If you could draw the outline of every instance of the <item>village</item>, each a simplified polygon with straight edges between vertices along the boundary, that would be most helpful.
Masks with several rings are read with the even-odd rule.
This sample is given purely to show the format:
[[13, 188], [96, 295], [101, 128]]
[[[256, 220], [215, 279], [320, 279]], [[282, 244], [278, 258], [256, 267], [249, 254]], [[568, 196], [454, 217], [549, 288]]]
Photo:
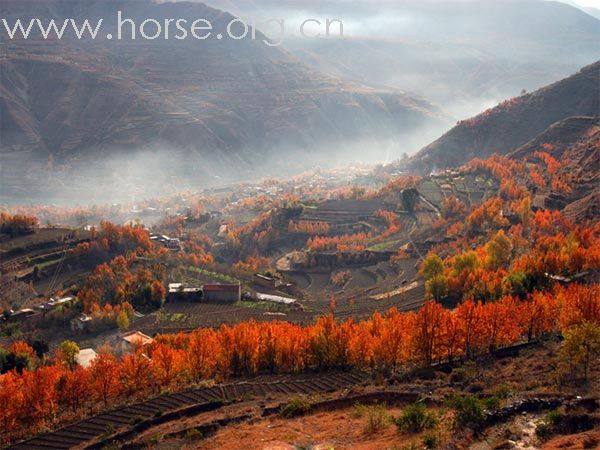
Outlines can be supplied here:
[[[0, 317], [0, 362], [2, 372], [22, 371], [51, 357], [81, 371], [93, 371], [107, 358], [124, 365], [132, 363], [151, 366], [157, 383], [162, 366], [171, 360], [165, 343], [198, 338], [198, 346], [225, 345], [234, 336], [242, 343], [254, 333], [265, 333], [268, 340], [272, 330], [340, 330], [372, 323], [400, 320], [427, 320], [430, 309], [455, 317], [473, 302], [464, 302], [464, 295], [498, 298], [499, 308], [518, 308], [512, 297], [528, 288], [520, 275], [497, 271], [513, 248], [506, 235], [517, 236], [523, 226], [531, 227], [533, 213], [538, 228], [553, 215], [545, 206], [525, 203], [526, 213], [520, 213], [520, 204], [505, 209], [499, 196], [506, 195], [507, 186], [494, 173], [494, 161], [487, 166], [467, 166], [458, 170], [437, 171], [425, 177], [391, 175], [378, 166], [366, 174], [362, 168], [339, 184], [322, 171], [286, 182], [273, 180], [127, 205], [106, 207], [120, 223], [92, 220], [95, 211], [61, 212], [65, 224], [75, 219], [80, 225], [41, 225], [27, 215], [7, 217], [0, 241], [2, 276], [0, 291], [3, 313]], [[198, 403], [184, 396], [164, 394], [141, 405], [126, 406], [55, 433], [70, 443], [103, 438], [105, 424], [129, 425], [132, 420], [153, 420], [154, 415]], [[287, 378], [248, 388], [251, 396], [309, 392], [321, 396], [364, 380], [364, 374], [355, 372], [306, 378], [294, 383]], [[534, 279], [537, 289], [590, 290], [600, 278], [600, 271], [573, 263], [578, 269], [567, 273], [551, 266]], [[212, 392], [201, 390], [202, 401], [238, 401], [238, 386]], [[316, 340], [306, 350], [318, 352], [304, 364], [322, 364]], [[243, 366], [239, 374], [258, 375], [258, 366]], [[433, 353], [417, 348], [427, 364], [433, 364]], [[463, 266], [472, 271], [467, 277], [455, 268]], [[476, 305], [494, 311], [496, 302]], [[521, 338], [507, 344], [530, 346]], [[444, 353], [438, 353], [438, 364], [447, 364]], [[522, 324], [523, 330], [538, 330], [532, 325]], [[60, 437], [39, 437], [42, 443]], [[26, 354], [19, 350], [25, 346], [33, 350]], [[232, 356], [233, 365], [244, 361]]]

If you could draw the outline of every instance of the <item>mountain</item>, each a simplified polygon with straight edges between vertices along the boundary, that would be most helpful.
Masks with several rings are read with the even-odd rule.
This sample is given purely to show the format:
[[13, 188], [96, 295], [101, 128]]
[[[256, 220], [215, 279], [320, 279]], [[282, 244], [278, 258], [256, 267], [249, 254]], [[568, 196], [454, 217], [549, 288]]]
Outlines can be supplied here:
[[485, 158], [495, 153], [506, 154], [525, 144], [543, 132], [554, 123], [573, 116], [600, 116], [600, 61], [582, 69], [576, 74], [529, 94], [508, 100], [493, 108], [473, 118], [459, 122], [456, 126], [432, 143], [421, 150], [409, 160], [408, 166], [421, 172], [426, 172], [439, 168], [459, 166], [476, 157]]
[[[241, 40], [228, 39], [225, 29], [234, 16], [200, 3], [155, 3], [149, 0], [2, 0], [0, 16], [12, 24], [18, 18], [25, 22], [35, 17], [61, 22], [66, 18], [104, 22], [99, 39], [76, 39], [72, 30], [62, 39], [43, 40], [39, 32], [26, 40], [8, 40], [5, 30], [0, 48], [0, 190], [6, 197], [45, 194], [49, 187], [80, 193], [82, 188], [105, 193], [115, 188], [116, 178], [106, 176], [120, 171], [119, 179], [135, 172], [127, 187], [137, 188], [137, 195], [148, 194], [147, 182], [155, 182], [158, 193], [174, 182], [177, 188], [243, 177], [256, 177], [279, 169], [304, 168], [308, 160], [327, 162], [351, 150], [351, 144], [392, 142], [418, 148], [421, 141], [449, 124], [443, 113], [425, 101], [398, 90], [374, 88], [325, 74], [308, 67], [284, 49], [265, 45], [260, 31]], [[209, 19], [214, 29], [211, 39], [155, 40], [107, 40], [104, 33], [116, 34], [116, 11], [139, 24], [149, 17], [162, 22], [167, 18]], [[374, 158], [386, 156], [374, 150], [369, 154]], [[100, 171], [108, 159], [115, 163]], [[219, 30], [225, 38], [215, 38]]]
[[[286, 18], [288, 36], [284, 45], [299, 58], [314, 67], [367, 84], [400, 88], [420, 95], [437, 104], [457, 118], [468, 117], [507, 98], [518, 95], [522, 90], [532, 91], [571, 74], [581, 67], [600, 59], [600, 21], [575, 7], [554, 1], [538, 0], [404, 0], [400, 1], [336, 0], [327, 1], [271, 0], [256, 1], [244, 0], [214, 0], [214, 4], [244, 16], [264, 18]], [[327, 18], [340, 18], [344, 23], [344, 39], [294, 39], [301, 20], [309, 16], [323, 21]], [[278, 36], [278, 27], [270, 27], [271, 35]], [[309, 29], [311, 34], [317, 32], [315, 27]], [[332, 27], [333, 37], [338, 28]]]

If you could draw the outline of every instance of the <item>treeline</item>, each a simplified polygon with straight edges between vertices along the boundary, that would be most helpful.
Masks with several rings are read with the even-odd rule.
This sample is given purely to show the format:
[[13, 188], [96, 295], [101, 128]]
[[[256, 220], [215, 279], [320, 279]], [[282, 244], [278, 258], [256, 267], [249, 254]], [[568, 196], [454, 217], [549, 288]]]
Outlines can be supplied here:
[[373, 236], [369, 233], [355, 233], [357, 234], [352, 234], [337, 236], [316, 236], [308, 239], [306, 246], [307, 250], [313, 252], [330, 251], [334, 250], [338, 252], [359, 252], [366, 249], [368, 241]]
[[303, 220], [299, 220], [297, 223], [290, 219], [288, 226], [288, 232], [293, 233], [315, 235], [325, 235], [329, 233], [330, 229], [330, 225], [326, 222], [311, 221]]
[[26, 343], [15, 344], [13, 350], [27, 361], [20, 371], [15, 369], [0, 377], [0, 423], [7, 439], [16, 431], [34, 431], [69, 417], [76, 417], [91, 409], [102, 409], [115, 404], [206, 380], [270, 373], [286, 373], [337, 368], [370, 369], [392, 371], [413, 365], [427, 366], [439, 361], [483, 354], [504, 346], [540, 338], [550, 333], [564, 332], [580, 324], [600, 324], [600, 285], [585, 286], [574, 285], [567, 288], [557, 286], [553, 292], [536, 292], [522, 301], [510, 295], [490, 304], [467, 300], [451, 312], [435, 302], [428, 302], [419, 312], [399, 312], [393, 309], [384, 314], [375, 313], [370, 319], [360, 322], [346, 321], [339, 324], [332, 315], [321, 317], [314, 325], [302, 326], [283, 322], [257, 323], [252, 321], [230, 326], [224, 325], [217, 329], [200, 329], [188, 334], [161, 335], [151, 344], [118, 358], [105, 347], [87, 370], [73, 363], [73, 356], [61, 350], [52, 360], [40, 360]]
[[38, 225], [38, 219], [34, 216], [30, 216], [19, 214], [12, 215], [6, 212], [0, 212], [0, 233], [9, 234], [12, 238], [33, 232]]

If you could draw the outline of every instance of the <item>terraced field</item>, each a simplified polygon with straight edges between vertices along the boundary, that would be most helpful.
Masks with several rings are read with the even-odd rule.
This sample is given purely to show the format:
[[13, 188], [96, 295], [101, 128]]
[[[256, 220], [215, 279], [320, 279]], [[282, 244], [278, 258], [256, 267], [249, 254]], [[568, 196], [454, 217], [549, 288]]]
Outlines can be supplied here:
[[[253, 320], [261, 322], [274, 320], [274, 316], [270, 315], [268, 310], [250, 306], [238, 306], [229, 304], [207, 303], [175, 303], [166, 305], [163, 313], [149, 315], [135, 321], [135, 327], [146, 334], [167, 333], [192, 330], [205, 327], [217, 327], [223, 324], [233, 324], [249, 320]], [[294, 323], [306, 324], [312, 322], [315, 314], [305, 311], [288, 310], [283, 312], [284, 316], [277, 315], [276, 320], [284, 320]]]
[[306, 395], [313, 395], [334, 392], [365, 383], [369, 380], [365, 373], [349, 372], [340, 373], [299, 375], [267, 376], [209, 387], [192, 389], [177, 393], [162, 395], [151, 400], [118, 408], [73, 424], [50, 433], [44, 434], [11, 447], [13, 449], [34, 450], [67, 449], [75, 447], [86, 448], [86, 444], [101, 438], [107, 438], [116, 433], [134, 429], [150, 422], [159, 420], [163, 423], [170, 420], [175, 420], [189, 413], [218, 408], [224, 404], [246, 400], [250, 398], [263, 398], [275, 396]]

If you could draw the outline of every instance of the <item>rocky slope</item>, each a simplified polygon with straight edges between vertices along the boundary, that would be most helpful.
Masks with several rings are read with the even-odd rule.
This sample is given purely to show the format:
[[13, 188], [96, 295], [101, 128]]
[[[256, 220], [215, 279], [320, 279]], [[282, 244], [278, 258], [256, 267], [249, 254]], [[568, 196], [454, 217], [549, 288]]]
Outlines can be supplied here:
[[546, 198], [562, 207], [565, 214], [581, 219], [596, 218], [600, 215], [600, 116], [593, 117], [572, 117], [554, 124], [544, 132], [528, 143], [514, 151], [508, 156], [518, 159], [524, 158], [537, 151], [544, 151], [549, 153], [561, 163], [558, 169], [558, 175], [567, 181], [571, 192], [557, 192], [549, 188], [538, 193], [538, 200], [547, 202]]

